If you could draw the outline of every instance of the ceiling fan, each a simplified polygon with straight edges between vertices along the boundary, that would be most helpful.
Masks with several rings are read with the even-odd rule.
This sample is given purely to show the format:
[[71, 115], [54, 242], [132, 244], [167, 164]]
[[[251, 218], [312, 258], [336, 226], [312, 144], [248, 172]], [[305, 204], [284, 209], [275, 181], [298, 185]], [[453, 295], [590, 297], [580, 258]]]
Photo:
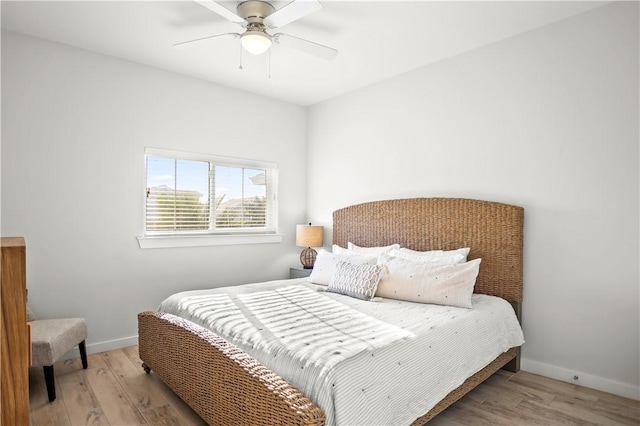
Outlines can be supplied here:
[[261, 0], [249, 0], [241, 2], [237, 7], [235, 13], [213, 0], [195, 0], [196, 2], [226, 19], [243, 27], [245, 31], [241, 33], [227, 33], [214, 35], [186, 41], [174, 44], [174, 47], [184, 47], [193, 43], [219, 37], [225, 37], [240, 38], [242, 47], [248, 52], [255, 55], [261, 54], [269, 50], [273, 43], [296, 49], [321, 58], [329, 60], [334, 59], [338, 53], [336, 49], [304, 39], [283, 33], [270, 34], [270, 31], [284, 26], [322, 8], [318, 0], [296, 0], [277, 10], [268, 2]]

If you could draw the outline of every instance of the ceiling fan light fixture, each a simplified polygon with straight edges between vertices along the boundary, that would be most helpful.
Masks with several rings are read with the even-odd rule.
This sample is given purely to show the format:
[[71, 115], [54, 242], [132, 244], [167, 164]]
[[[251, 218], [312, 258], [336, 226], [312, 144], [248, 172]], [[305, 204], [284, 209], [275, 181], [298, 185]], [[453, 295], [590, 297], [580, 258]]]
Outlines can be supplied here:
[[272, 44], [271, 37], [263, 31], [248, 31], [241, 35], [241, 44], [244, 49], [248, 52], [255, 55], [259, 55], [265, 52], [270, 48]]

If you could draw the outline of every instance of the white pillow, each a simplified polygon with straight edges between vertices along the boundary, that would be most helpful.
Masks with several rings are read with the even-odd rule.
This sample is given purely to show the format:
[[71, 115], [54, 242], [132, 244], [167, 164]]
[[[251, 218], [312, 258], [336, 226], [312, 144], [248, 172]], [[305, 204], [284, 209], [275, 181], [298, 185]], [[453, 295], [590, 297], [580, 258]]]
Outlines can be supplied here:
[[467, 308], [472, 308], [471, 298], [478, 273], [481, 259], [475, 259], [466, 263], [438, 266], [434, 266], [427, 263], [414, 262], [396, 257], [380, 256], [379, 264], [385, 266], [385, 272], [378, 285], [376, 296], [421, 303], [429, 303]]
[[328, 285], [335, 272], [338, 263], [341, 261], [349, 262], [355, 264], [368, 264], [375, 265], [376, 263], [377, 257], [372, 255], [348, 254], [347, 253], [341, 254], [330, 253], [321, 248], [317, 255], [315, 263], [310, 275], [310, 281], [315, 284]]
[[402, 248], [398, 249], [399, 251], [416, 255], [423, 255], [425, 256], [442, 254], [445, 252], [442, 250], [437, 250], [421, 251], [417, 251], [402, 247]]
[[421, 255], [417, 255], [410, 253], [401, 252], [397, 250], [392, 250], [387, 256], [406, 260], [419, 263], [425, 263], [434, 266], [439, 266], [463, 263], [466, 261], [466, 257], [461, 254], [457, 253], [445, 255], [446, 254], [438, 255], [431, 255], [427, 256]]
[[348, 241], [347, 249], [353, 251], [369, 254], [375, 254], [375, 255], [388, 252], [391, 250], [400, 248], [400, 244], [394, 244], [386, 246], [374, 247], [361, 247], [354, 244]]
[[403, 248], [395, 250], [392, 250], [388, 253], [392, 256], [399, 257], [408, 260], [420, 262], [424, 261], [429, 262], [440, 260], [441, 265], [459, 263], [463, 263], [467, 261], [467, 257], [470, 251], [470, 248], [462, 248], [455, 250], [444, 251], [442, 250], [437, 250], [421, 252]]
[[332, 249], [332, 253], [337, 254], [355, 254], [354, 252], [348, 249], [347, 249], [335, 244], [333, 244]]
[[341, 261], [337, 264], [335, 272], [328, 286], [327, 291], [345, 295], [364, 300], [369, 301], [374, 297], [381, 275], [383, 269], [383, 265], [371, 265], [367, 264], [359, 265], [347, 262]]

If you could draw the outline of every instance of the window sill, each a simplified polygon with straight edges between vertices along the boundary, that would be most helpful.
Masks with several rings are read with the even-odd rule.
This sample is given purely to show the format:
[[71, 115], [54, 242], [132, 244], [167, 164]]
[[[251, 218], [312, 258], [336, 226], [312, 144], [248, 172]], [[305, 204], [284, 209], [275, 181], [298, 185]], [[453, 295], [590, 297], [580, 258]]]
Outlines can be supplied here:
[[277, 243], [282, 242], [283, 234], [237, 234], [235, 235], [194, 235], [182, 236], [170, 235], [137, 237], [138, 242], [141, 249], [167, 248], [190, 247], [216, 246], [225, 245], [254, 244]]

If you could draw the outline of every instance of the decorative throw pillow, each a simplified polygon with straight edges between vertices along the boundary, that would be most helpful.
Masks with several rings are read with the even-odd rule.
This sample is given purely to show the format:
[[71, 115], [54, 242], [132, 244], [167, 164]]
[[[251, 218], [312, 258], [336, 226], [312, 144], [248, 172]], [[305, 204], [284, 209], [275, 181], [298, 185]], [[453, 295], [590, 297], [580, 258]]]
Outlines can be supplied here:
[[327, 291], [333, 292], [364, 300], [369, 301], [374, 297], [381, 275], [383, 269], [383, 265], [370, 265], [366, 264], [358, 265], [351, 263], [342, 261], [337, 264], [336, 270], [328, 286]]
[[341, 254], [330, 253], [323, 249], [321, 249], [318, 253], [314, 267], [311, 272], [310, 277], [310, 281], [315, 284], [328, 285], [335, 272], [338, 262], [343, 261], [358, 264], [368, 264], [375, 265], [376, 263], [377, 257], [372, 255], [348, 254], [347, 253]]
[[421, 303], [429, 303], [467, 308], [472, 308], [471, 298], [478, 273], [481, 259], [475, 259], [466, 263], [437, 266], [421, 262], [414, 262], [395, 257], [381, 256], [378, 263], [385, 267], [385, 274], [380, 281], [375, 296]]

